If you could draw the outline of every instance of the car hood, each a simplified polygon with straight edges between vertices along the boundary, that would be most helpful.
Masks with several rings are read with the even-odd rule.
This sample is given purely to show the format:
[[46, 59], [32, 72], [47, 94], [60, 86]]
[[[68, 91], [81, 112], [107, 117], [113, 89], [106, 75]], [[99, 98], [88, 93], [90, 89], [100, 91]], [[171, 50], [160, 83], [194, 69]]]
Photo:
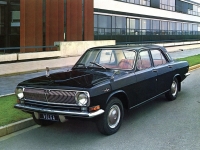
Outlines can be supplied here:
[[52, 74], [50, 74], [47, 78], [46, 76], [42, 76], [24, 81], [17, 86], [39, 87], [45, 86], [53, 86], [51, 87], [59, 86], [76, 87], [85, 88], [89, 88], [93, 86], [97, 85], [105, 81], [110, 79], [110, 76], [111, 75], [100, 72], [94, 71], [86, 71], [74, 70], [70, 70], [72, 71], [64, 72], [60, 72]]

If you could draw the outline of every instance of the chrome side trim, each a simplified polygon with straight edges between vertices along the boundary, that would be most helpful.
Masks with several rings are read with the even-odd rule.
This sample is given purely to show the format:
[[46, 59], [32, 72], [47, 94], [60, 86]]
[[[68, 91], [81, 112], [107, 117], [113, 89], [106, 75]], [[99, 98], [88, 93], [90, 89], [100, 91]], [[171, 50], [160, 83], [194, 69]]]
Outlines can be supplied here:
[[54, 114], [67, 116], [72, 117], [88, 118], [92, 118], [101, 114], [104, 113], [104, 110], [101, 109], [97, 111], [89, 113], [90, 112], [85, 112], [69, 111], [62, 111], [50, 109], [45, 108], [31, 107], [27, 106], [23, 104], [17, 104], [13, 107], [20, 109], [31, 112], [37, 112], [46, 113], [50, 113]]
[[190, 75], [189, 71], [188, 73], [185, 74], [186, 77]]

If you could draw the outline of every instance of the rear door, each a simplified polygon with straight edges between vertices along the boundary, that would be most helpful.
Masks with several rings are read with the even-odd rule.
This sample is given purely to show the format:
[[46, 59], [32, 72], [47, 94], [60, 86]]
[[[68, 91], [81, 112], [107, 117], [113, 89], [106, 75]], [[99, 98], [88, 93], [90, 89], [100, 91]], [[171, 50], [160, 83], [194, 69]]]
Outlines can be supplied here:
[[139, 52], [136, 64], [136, 73], [135, 71], [136, 79], [137, 83], [134, 89], [135, 91], [136, 89], [137, 96], [137, 100], [136, 98], [135, 104], [138, 104], [143, 102], [155, 96], [156, 94], [157, 84], [156, 80], [157, 76], [157, 72], [156, 71], [155, 72], [150, 58], [149, 51], [150, 50], [144, 50]]
[[157, 94], [158, 94], [162, 93], [166, 91], [170, 88], [173, 78], [173, 65], [170, 63], [168, 61], [163, 53], [160, 49], [152, 49], [151, 52], [154, 68], [155, 69], [153, 70], [157, 72]]

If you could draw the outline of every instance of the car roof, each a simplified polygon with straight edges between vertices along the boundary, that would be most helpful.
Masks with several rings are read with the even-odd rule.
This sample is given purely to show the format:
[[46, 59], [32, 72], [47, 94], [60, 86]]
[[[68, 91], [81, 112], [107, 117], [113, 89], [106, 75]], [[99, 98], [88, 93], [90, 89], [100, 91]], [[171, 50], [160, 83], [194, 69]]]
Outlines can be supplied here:
[[109, 46], [104, 46], [94, 47], [90, 49], [103, 49], [101, 50], [105, 49], [108, 50], [108, 49], [117, 50], [121, 49], [126, 50], [134, 50], [138, 51], [144, 49], [154, 49], [152, 48], [158, 49], [158, 48], [164, 51], [165, 51], [167, 50], [163, 47], [156, 45], [107, 45]]

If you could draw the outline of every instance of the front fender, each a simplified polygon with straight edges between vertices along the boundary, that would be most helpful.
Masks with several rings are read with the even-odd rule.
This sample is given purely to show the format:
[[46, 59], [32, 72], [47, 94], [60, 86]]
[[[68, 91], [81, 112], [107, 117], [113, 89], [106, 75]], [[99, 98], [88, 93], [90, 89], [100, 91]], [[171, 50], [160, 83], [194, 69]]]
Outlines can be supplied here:
[[124, 107], [128, 109], [130, 106], [129, 100], [127, 95], [125, 91], [121, 90], [117, 90], [117, 91], [111, 93], [108, 97], [106, 101], [106, 106], [108, 104], [112, 97], [116, 97], [121, 100], [122, 104], [123, 102]]

